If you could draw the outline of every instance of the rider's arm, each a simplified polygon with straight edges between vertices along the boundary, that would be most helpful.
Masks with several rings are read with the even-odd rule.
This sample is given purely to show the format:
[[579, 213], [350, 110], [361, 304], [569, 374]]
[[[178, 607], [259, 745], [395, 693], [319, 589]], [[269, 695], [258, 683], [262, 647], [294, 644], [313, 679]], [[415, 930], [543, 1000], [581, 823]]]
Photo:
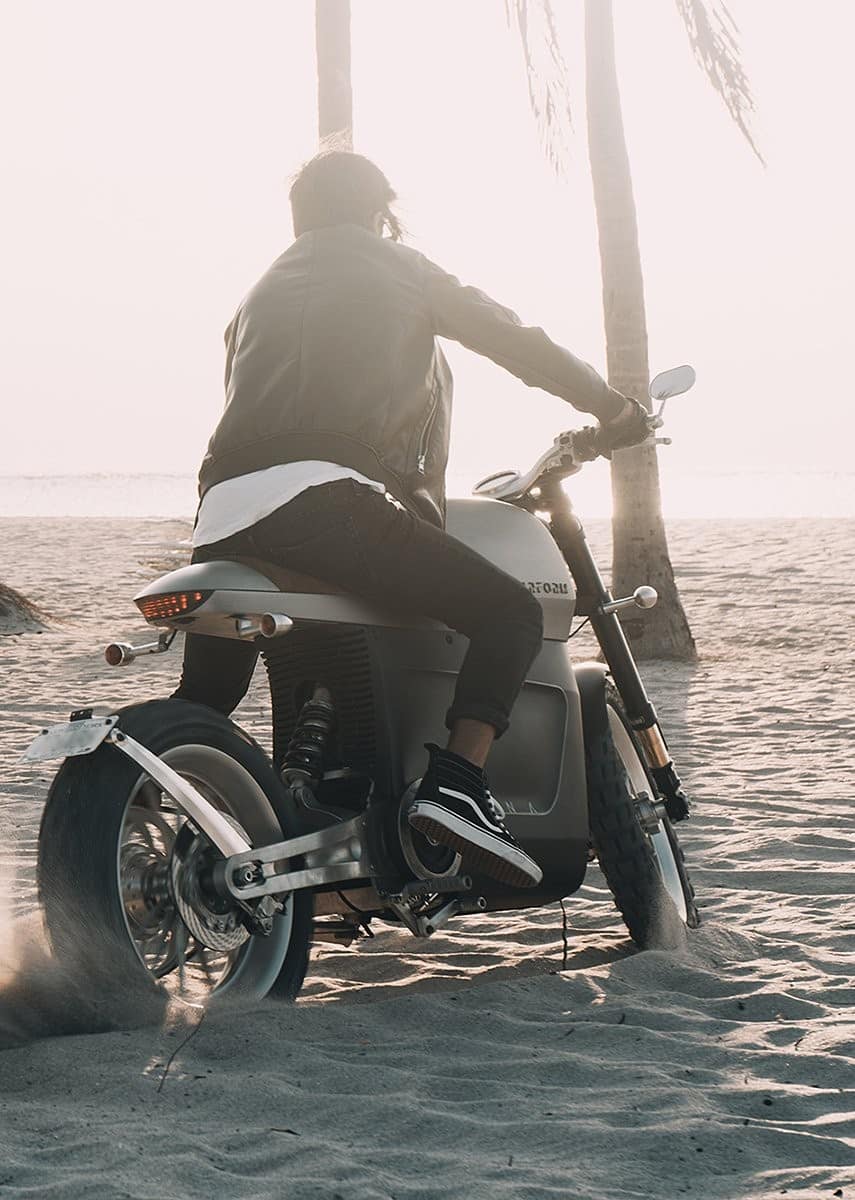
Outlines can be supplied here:
[[231, 375], [232, 363], [236, 345], [238, 322], [240, 315], [239, 309], [226, 329], [224, 335], [226, 355], [224, 374], [224, 379], [226, 394], [228, 397], [229, 384]]
[[530, 386], [539, 387], [566, 400], [578, 410], [591, 413], [603, 422], [610, 421], [622, 411], [626, 403], [625, 397], [610, 387], [593, 368], [551, 340], [541, 328], [525, 326], [513, 311], [499, 304], [476, 288], [463, 286], [457, 278], [445, 272], [425, 258], [425, 293], [437, 334], [457, 341], [474, 351], [488, 357]]

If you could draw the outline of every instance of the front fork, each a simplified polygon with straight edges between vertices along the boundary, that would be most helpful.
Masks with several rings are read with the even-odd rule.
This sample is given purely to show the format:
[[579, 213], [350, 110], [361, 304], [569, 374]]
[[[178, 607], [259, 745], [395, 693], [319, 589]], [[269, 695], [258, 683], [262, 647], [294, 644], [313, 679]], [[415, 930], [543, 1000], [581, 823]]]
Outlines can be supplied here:
[[603, 581], [586, 539], [584, 529], [565, 494], [557, 488], [551, 497], [551, 531], [571, 571], [577, 588], [576, 614], [588, 617], [622, 700], [632, 728], [641, 744], [650, 773], [663, 800], [670, 820], [676, 822], [689, 818], [689, 802], [673, 763], [653, 705], [649, 699], [616, 612], [605, 611], [614, 600]]

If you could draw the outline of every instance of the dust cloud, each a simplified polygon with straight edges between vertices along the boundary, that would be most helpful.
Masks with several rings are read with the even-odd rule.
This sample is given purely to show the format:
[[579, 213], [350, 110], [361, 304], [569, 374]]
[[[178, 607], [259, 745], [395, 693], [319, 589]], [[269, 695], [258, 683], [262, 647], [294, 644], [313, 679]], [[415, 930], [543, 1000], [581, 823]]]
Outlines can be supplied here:
[[[78, 964], [62, 966], [52, 954], [38, 909], [23, 916], [12, 916], [4, 902], [0, 901], [0, 1050], [18, 1046], [37, 1039], [131, 1028], [158, 1023], [162, 1018], [164, 1009], [162, 996], [140, 996], [139, 990], [124, 986], [121, 978], [110, 978], [108, 957], [96, 971], [88, 960], [89, 930], [79, 929], [81, 953]], [[0, 895], [7, 896], [9, 892], [0, 879]]]

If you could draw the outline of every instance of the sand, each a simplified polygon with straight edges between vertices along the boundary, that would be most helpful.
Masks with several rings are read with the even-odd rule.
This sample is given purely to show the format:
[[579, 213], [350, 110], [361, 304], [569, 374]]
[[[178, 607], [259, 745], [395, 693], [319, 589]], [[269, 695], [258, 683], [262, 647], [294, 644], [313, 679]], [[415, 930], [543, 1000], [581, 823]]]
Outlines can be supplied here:
[[[672, 556], [702, 656], [697, 667], [650, 663], [643, 671], [696, 809], [681, 831], [704, 923], [679, 952], [635, 952], [594, 868], [568, 907], [567, 962], [563, 962], [561, 908], [462, 921], [423, 944], [391, 930], [351, 948], [316, 947], [302, 999], [290, 1008], [267, 1002], [250, 1011], [171, 1010], [161, 1026], [102, 1034], [55, 1034], [86, 1027], [92, 1013], [54, 977], [42, 954], [33, 887], [34, 842], [51, 766], [23, 766], [18, 755], [37, 730], [87, 702], [124, 703], [166, 692], [178, 673], [176, 654], [111, 671], [99, 656], [104, 643], [142, 632], [129, 599], [140, 582], [184, 558], [188, 528], [183, 522], [0, 521], [0, 577], [48, 613], [48, 632], [0, 639], [5, 696], [0, 715], [0, 878], [5, 879], [0, 979], [0, 1196], [119, 1197], [516, 1198], [855, 1197], [855, 807], [853, 521], [674, 522]], [[238, 718], [269, 745], [264, 685], [259, 677]], [[604, 522], [589, 527], [595, 548], [606, 545]]]
[[40, 633], [45, 631], [48, 627], [44, 617], [30, 601], [12, 588], [0, 584], [0, 636], [10, 636], [28, 633]]

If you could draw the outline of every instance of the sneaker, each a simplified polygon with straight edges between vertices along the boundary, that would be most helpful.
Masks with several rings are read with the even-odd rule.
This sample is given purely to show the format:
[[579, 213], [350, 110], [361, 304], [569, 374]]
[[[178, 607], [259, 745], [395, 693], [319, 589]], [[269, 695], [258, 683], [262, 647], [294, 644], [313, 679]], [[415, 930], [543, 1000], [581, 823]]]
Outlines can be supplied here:
[[490, 793], [482, 770], [455, 753], [427, 743], [430, 761], [408, 815], [409, 824], [426, 837], [460, 852], [468, 864], [501, 882], [516, 887], [532, 887], [542, 880], [542, 871], [535, 861], [526, 853], [505, 826], [503, 812]]

